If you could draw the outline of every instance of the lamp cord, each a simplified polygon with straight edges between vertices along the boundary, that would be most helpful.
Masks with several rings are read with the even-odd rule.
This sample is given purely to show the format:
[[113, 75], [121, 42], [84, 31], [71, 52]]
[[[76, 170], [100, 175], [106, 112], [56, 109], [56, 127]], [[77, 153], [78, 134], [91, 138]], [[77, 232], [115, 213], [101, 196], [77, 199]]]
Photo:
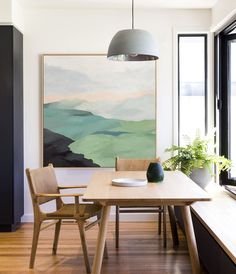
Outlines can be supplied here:
[[132, 29], [134, 29], [134, 0], [132, 0]]

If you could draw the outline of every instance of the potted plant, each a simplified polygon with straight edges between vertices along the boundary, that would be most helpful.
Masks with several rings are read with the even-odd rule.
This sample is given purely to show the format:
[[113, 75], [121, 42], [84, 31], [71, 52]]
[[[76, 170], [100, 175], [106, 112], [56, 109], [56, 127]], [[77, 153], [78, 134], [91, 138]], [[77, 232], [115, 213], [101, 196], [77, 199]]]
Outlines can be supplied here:
[[209, 150], [210, 139], [205, 137], [206, 138], [201, 138], [200, 135], [196, 135], [195, 139], [191, 141], [188, 137], [188, 144], [185, 146], [178, 146], [174, 145], [165, 151], [170, 152], [176, 154], [170, 158], [163, 163], [163, 168], [166, 170], [180, 170], [188, 176], [195, 182], [203, 188], [205, 188], [210, 181], [213, 175], [213, 165], [216, 165], [216, 169], [218, 174], [222, 171], [230, 169], [232, 164], [230, 160], [229, 160], [223, 156], [219, 156], [213, 153], [210, 153]]

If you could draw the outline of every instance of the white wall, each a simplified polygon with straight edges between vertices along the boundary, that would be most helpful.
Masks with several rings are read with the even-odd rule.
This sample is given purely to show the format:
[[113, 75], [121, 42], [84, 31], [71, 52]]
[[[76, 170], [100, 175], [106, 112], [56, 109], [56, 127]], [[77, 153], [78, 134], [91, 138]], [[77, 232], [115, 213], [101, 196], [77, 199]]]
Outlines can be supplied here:
[[[25, 130], [25, 167], [35, 168], [40, 166], [41, 162], [42, 138], [42, 105], [41, 82], [41, 60], [40, 55], [46, 53], [106, 53], [110, 41], [113, 35], [120, 29], [130, 27], [130, 10], [120, 9], [111, 10], [101, 9], [71, 9], [26, 9], [24, 13], [24, 108]], [[161, 9], [157, 10], [138, 10], [136, 13], [135, 24], [137, 28], [142, 28], [148, 30], [154, 34], [159, 42], [160, 54], [160, 58], [158, 62], [157, 77], [157, 154], [165, 159], [164, 149], [172, 145], [173, 128], [172, 115], [172, 65], [173, 59], [172, 54], [173, 50], [172, 45], [173, 36], [172, 31], [174, 27], [180, 29], [185, 27], [209, 31], [211, 21], [211, 17], [210, 10], [170, 10]], [[58, 181], [65, 184], [75, 184], [88, 182], [90, 177], [94, 170], [84, 169], [57, 169]], [[25, 181], [25, 215], [23, 220], [27, 220], [31, 218], [32, 214], [31, 203], [28, 191], [27, 183]]]
[[24, 21], [23, 11], [23, 7], [16, 1], [18, 0], [0, 0], [0, 25], [13, 25], [17, 27], [19, 29], [17, 30], [23, 31]]
[[11, 23], [12, 21], [12, 1], [10, 0], [0, 0], [0, 23]]
[[19, 4], [17, 0], [11, 0], [12, 2], [12, 21], [14, 25], [15, 26], [16, 26], [19, 31], [23, 32], [24, 30], [24, 11], [23, 7]]
[[212, 9], [212, 29], [213, 31], [217, 31], [219, 29], [224, 25], [234, 16], [236, 16], [236, 1], [234, 0], [218, 0]]

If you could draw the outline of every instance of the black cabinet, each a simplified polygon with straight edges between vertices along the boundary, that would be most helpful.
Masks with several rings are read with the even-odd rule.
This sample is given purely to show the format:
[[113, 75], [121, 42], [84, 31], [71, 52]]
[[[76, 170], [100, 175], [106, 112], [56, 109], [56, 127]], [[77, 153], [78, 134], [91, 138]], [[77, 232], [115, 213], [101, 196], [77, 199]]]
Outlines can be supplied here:
[[23, 36], [14, 26], [0, 26], [0, 231], [14, 231], [20, 223], [21, 217], [23, 214], [24, 172], [23, 153]]

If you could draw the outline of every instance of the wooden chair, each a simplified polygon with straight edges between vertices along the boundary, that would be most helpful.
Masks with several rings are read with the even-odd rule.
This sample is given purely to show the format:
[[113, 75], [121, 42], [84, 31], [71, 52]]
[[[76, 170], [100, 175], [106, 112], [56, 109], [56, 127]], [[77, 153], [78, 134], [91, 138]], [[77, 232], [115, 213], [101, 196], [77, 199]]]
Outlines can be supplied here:
[[[87, 273], [91, 272], [88, 255], [85, 236], [85, 231], [97, 223], [98, 223], [101, 213], [101, 206], [97, 204], [81, 204], [79, 199], [83, 194], [74, 193], [72, 194], [61, 194], [60, 189], [82, 188], [86, 188], [86, 185], [74, 186], [58, 186], [53, 166], [50, 163], [49, 166], [32, 170], [26, 169], [27, 176], [31, 195], [34, 213], [34, 227], [32, 245], [29, 268], [33, 268], [34, 264], [38, 241], [40, 231], [54, 224], [55, 224], [55, 230], [52, 254], [55, 255], [57, 251], [58, 241], [62, 219], [73, 219], [78, 223], [85, 264]], [[53, 200], [56, 200], [56, 209], [54, 212], [46, 213], [41, 210], [40, 205]], [[64, 203], [61, 198], [63, 197], [74, 197], [75, 202], [71, 204]], [[97, 216], [97, 220], [85, 226], [86, 221], [92, 216]], [[53, 220], [53, 222], [46, 223], [45, 227], [41, 227], [43, 221]], [[106, 246], [105, 248], [105, 255], [107, 255]]]
[[[139, 206], [136, 210], [136, 207], [116, 206], [116, 217], [115, 230], [116, 244], [116, 248], [120, 247], [119, 246], [119, 225], [120, 213], [154, 213], [159, 213], [158, 219], [158, 231], [159, 235], [161, 234], [162, 214], [163, 216], [163, 244], [165, 248], [166, 246], [166, 207], [164, 206], [155, 207], [155, 208], [148, 206], [140, 208]], [[148, 167], [151, 162], [160, 162], [160, 158], [148, 159], [122, 159], [118, 157], [116, 157], [116, 161], [115, 166], [116, 171], [146, 171]]]

